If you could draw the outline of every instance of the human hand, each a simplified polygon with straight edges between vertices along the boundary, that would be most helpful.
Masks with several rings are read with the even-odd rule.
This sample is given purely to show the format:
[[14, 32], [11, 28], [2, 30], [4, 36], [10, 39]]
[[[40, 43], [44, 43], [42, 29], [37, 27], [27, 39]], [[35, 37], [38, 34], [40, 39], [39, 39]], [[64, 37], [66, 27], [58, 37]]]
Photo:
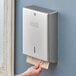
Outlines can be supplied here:
[[41, 69], [40, 65], [36, 65], [38, 66], [33, 66], [28, 69], [28, 70], [23, 73], [24, 75], [25, 76], [39, 76]]

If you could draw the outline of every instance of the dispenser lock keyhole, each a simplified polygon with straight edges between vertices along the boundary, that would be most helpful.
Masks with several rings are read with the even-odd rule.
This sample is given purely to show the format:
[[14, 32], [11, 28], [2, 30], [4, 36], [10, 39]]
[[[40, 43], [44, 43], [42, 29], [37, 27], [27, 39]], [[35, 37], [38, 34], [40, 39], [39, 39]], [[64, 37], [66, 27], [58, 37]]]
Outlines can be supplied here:
[[36, 53], [36, 50], [34, 45], [34, 53]]

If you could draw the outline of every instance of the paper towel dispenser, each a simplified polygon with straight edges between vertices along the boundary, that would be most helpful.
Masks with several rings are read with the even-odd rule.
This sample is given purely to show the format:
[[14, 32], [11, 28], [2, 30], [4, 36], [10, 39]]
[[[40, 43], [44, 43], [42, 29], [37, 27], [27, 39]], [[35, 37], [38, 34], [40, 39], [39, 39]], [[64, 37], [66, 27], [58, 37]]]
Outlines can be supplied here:
[[35, 6], [31, 5], [33, 6], [28, 6], [23, 8], [23, 53], [25, 54], [33, 57], [36, 58], [46, 61], [49, 61], [51, 63], [55, 63], [57, 62], [57, 58], [58, 44], [58, 32], [57, 28], [58, 30], [57, 26], [58, 28], [57, 24], [58, 20], [57, 22], [57, 11], [49, 9], [48, 9], [41, 7]]

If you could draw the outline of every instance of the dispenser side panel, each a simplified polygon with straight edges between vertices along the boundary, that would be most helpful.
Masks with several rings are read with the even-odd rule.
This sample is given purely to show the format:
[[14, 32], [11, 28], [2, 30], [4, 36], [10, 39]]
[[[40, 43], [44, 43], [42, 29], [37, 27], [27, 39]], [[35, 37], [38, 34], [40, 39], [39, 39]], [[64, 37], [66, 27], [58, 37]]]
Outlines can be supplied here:
[[58, 56], [57, 58], [58, 52], [58, 20], [57, 22], [58, 14], [56, 13], [52, 13], [54, 14], [51, 14], [47, 17], [49, 18], [48, 23], [49, 24], [48, 29], [48, 44], [49, 50], [48, 48], [49, 52], [49, 61], [52, 63], [57, 63], [57, 60]]

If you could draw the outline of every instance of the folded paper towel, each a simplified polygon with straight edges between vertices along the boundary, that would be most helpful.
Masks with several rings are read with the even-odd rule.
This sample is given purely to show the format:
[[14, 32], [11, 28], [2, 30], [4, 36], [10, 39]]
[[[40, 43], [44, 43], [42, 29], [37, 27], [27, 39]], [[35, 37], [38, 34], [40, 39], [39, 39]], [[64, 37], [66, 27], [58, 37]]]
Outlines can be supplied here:
[[26, 62], [34, 65], [40, 64], [42, 68], [47, 69], [48, 69], [49, 65], [49, 62], [38, 59], [30, 56], [27, 56]]

